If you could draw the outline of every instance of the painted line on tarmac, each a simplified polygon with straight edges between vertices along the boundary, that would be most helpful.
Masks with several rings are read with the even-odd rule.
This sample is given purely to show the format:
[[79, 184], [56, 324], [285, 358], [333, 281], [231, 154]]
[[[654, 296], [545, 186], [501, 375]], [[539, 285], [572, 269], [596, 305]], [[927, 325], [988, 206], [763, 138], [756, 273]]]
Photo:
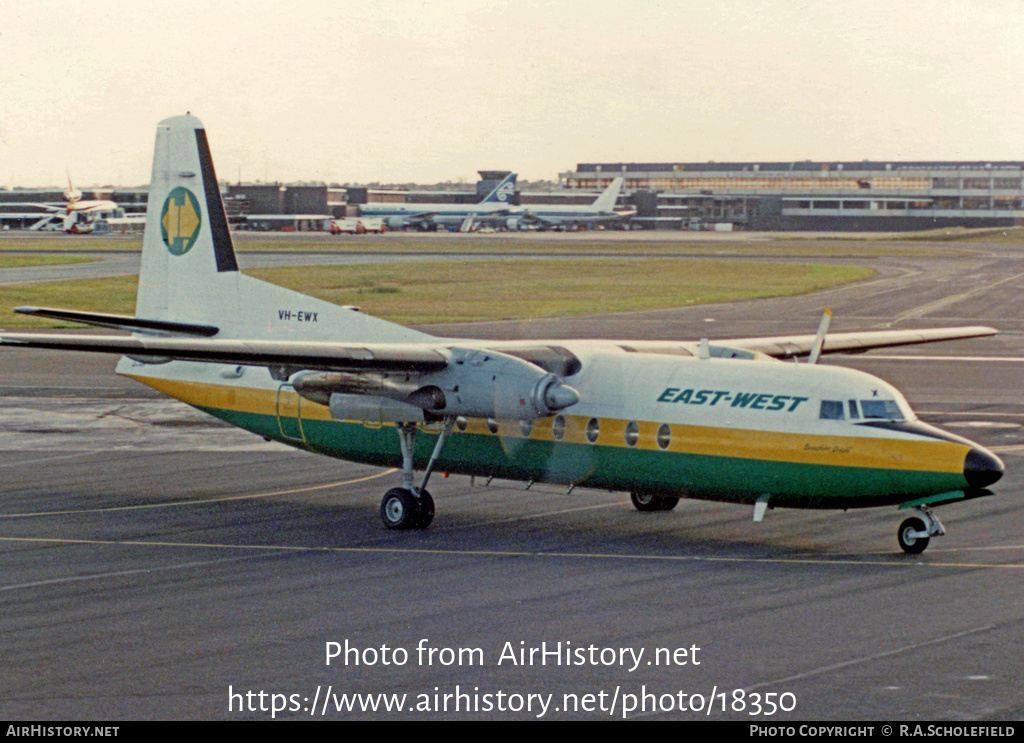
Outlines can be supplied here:
[[897, 322], [913, 318], [919, 318], [927, 314], [960, 302], [980, 294], [984, 294], [994, 288], [1024, 277], [1024, 273], [1019, 273], [991, 283], [976, 287], [967, 291], [924, 304], [899, 314], [892, 322]]
[[1011, 570], [1024, 570], [1024, 564], [1003, 564], [935, 562], [896, 556], [889, 560], [871, 559], [811, 557], [806, 558], [738, 557], [682, 555], [652, 555], [587, 552], [561, 552], [506, 550], [473, 550], [384, 547], [320, 547], [289, 545], [234, 544], [193, 542], [85, 539], [37, 537], [0, 537], [0, 543], [94, 546], [169, 547], [173, 548], [290, 553], [422, 555], [444, 557], [524, 557], [587, 560], [646, 561], [672, 563], [698, 562], [725, 563], [855, 566], [878, 566], [898, 568], [1006, 569]]
[[957, 633], [932, 639], [909, 645], [813, 669], [781, 678], [760, 682], [748, 687], [744, 687], [747, 692], [760, 688], [797, 681], [848, 668], [877, 660], [960, 639], [976, 634], [990, 631], [996, 629], [996, 625], [984, 625]]
[[916, 361], [955, 361], [978, 362], [1001, 362], [1024, 363], [1024, 357], [976, 356], [951, 356], [929, 355], [881, 355], [871, 354], [863, 357], [862, 360]]
[[152, 568], [146, 568], [73, 576], [0, 586], [0, 592], [70, 583], [147, 574], [200, 567], [246, 561], [256, 559], [255, 555], [244, 556], [169, 565]]
[[71, 454], [58, 455], [36, 459], [0, 464], [0, 469], [15, 467], [31, 466], [63, 460], [80, 458], [95, 455], [96, 451], [82, 451]]
[[396, 469], [391, 469], [363, 477], [311, 486], [307, 486], [264, 493], [218, 497], [125, 506], [116, 506], [87, 509], [23, 513], [15, 514], [0, 514], [0, 519], [7, 519], [86, 514], [91, 513], [103, 513], [167, 508], [171, 507], [228, 502], [243, 500], [267, 498], [278, 496], [307, 493], [355, 484], [380, 478], [392, 474]]

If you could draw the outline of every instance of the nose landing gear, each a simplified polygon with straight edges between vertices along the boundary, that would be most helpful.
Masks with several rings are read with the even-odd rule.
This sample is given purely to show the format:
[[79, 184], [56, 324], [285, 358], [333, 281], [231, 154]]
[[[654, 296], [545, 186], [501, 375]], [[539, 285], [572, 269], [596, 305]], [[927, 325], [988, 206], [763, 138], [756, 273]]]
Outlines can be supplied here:
[[931, 536], [940, 536], [945, 534], [945, 530], [941, 523], [927, 506], [919, 506], [914, 509], [920, 517], [912, 517], [903, 521], [898, 530], [897, 537], [899, 545], [906, 554], [920, 554], [926, 549], [930, 541]]

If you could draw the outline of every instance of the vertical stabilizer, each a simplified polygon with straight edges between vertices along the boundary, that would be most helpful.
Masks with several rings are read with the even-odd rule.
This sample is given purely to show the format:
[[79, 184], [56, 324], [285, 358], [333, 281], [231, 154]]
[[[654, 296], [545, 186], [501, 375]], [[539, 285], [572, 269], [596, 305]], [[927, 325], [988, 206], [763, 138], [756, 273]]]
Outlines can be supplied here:
[[187, 115], [164, 120], [158, 125], [147, 212], [136, 314], [141, 317], [190, 321], [211, 321], [210, 315], [223, 309], [217, 298], [226, 291], [233, 294], [237, 283], [238, 267], [204, 129], [198, 118]]
[[592, 206], [596, 211], [607, 212], [612, 212], [619, 196], [624, 180], [622, 177], [616, 177], [607, 188], [594, 202]]
[[485, 204], [495, 203], [509, 205], [512, 203], [515, 192], [517, 175], [516, 173], [511, 173], [504, 178], [481, 202]]
[[136, 314], [140, 318], [212, 325], [220, 329], [219, 337], [313, 340], [378, 343], [420, 341], [432, 336], [240, 274], [205, 131], [199, 119], [187, 114], [167, 119], [158, 124], [143, 246]]

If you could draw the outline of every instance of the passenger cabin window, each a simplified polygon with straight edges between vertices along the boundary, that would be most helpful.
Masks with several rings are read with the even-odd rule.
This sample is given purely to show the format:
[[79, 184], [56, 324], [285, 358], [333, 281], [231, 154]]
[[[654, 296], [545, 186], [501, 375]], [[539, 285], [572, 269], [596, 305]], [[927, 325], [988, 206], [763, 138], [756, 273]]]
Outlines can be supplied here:
[[825, 420], [844, 420], [843, 401], [834, 400], [822, 400], [820, 411], [820, 419]]
[[591, 443], [595, 443], [597, 441], [599, 434], [599, 421], [595, 418], [591, 418], [586, 425], [585, 430], [586, 439]]
[[557, 415], [552, 422], [552, 435], [557, 440], [562, 440], [566, 430], [566, 421], [563, 415]]
[[665, 450], [667, 449], [671, 441], [671, 427], [667, 424], [662, 424], [659, 428], [656, 435], [657, 443], [660, 449]]
[[628, 446], [633, 448], [637, 444], [639, 436], [639, 424], [635, 421], [630, 421], [627, 425], [625, 431], [625, 439]]
[[897, 404], [894, 400], [861, 400], [860, 404], [865, 419], [901, 420], [905, 419]]

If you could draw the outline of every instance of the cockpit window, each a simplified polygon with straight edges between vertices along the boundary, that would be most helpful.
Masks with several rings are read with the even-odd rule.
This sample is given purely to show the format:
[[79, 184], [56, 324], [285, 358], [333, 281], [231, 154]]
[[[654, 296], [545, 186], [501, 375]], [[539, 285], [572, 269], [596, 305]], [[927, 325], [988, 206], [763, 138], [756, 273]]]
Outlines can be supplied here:
[[893, 400], [861, 400], [860, 403], [864, 418], [869, 419], [903, 420], [904, 416], [897, 403]]
[[843, 420], [844, 416], [843, 401], [834, 400], [822, 400], [820, 411], [820, 419], [825, 420]]

